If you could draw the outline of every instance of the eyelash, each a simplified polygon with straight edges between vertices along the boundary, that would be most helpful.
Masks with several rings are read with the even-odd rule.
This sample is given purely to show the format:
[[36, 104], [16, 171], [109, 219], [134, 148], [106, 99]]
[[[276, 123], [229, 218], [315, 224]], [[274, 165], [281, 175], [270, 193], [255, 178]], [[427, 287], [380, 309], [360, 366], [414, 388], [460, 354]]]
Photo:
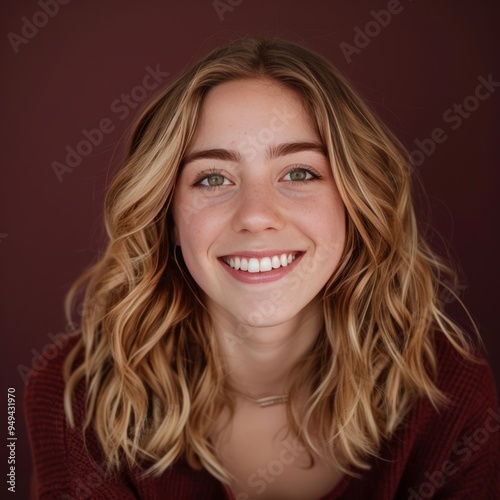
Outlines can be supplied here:
[[[213, 169], [201, 171], [193, 182], [193, 186], [199, 188], [210, 190], [220, 188], [224, 186], [224, 184], [217, 186], [206, 185], [200, 183], [212, 176], [217, 175], [226, 179], [221, 170]], [[298, 171], [303, 171], [312, 176], [312, 178], [300, 180], [290, 181], [285, 182], [291, 182], [295, 184], [301, 183], [305, 183], [321, 179], [322, 178], [320, 174], [310, 167], [302, 166], [294, 166], [284, 175], [288, 175]]]
[[312, 178], [311, 179], [307, 179], [291, 181], [286, 181], [288, 182], [299, 183], [305, 183], [321, 179], [322, 178], [320, 174], [310, 167], [304, 166], [294, 166], [286, 175], [292, 174], [294, 172], [300, 171], [304, 171], [312, 176]]
[[226, 178], [222, 173], [222, 171], [215, 169], [211, 169], [209, 170], [205, 170], [199, 173], [193, 182], [193, 186], [196, 187], [205, 189], [209, 190], [219, 188], [223, 186], [214, 186], [201, 184], [202, 181], [207, 179], [212, 176], [216, 175]]

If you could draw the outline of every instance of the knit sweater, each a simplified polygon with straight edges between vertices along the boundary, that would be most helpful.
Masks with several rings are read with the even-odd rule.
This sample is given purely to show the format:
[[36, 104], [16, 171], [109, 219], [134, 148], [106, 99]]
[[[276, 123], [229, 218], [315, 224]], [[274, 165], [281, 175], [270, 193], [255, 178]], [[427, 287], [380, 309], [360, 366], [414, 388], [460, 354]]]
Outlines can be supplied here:
[[[418, 399], [391, 439], [386, 442], [380, 451], [379, 457], [370, 460], [371, 470], [359, 471], [360, 477], [345, 476], [330, 494], [321, 500], [346, 499], [407, 499], [416, 500], [429, 498], [482, 500], [500, 498], [500, 464], [499, 439], [500, 419], [495, 383], [488, 365], [465, 361], [442, 336], [437, 345], [439, 376], [436, 384], [451, 400], [452, 404], [437, 412], [426, 398]], [[125, 468], [117, 475], [110, 477], [104, 474], [102, 454], [95, 436], [88, 430], [85, 447], [80, 428], [84, 414], [84, 383], [78, 386], [74, 405], [77, 427], [73, 430], [66, 422], [63, 406], [64, 383], [61, 372], [65, 356], [74, 343], [72, 338], [44, 368], [32, 374], [25, 395], [25, 407], [34, 463], [31, 498], [72, 500], [85, 498], [100, 499], [225, 500], [234, 498], [227, 488], [205, 469], [194, 470], [181, 458], [158, 478], [142, 478], [139, 472]], [[257, 491], [253, 498], [260, 498]]]

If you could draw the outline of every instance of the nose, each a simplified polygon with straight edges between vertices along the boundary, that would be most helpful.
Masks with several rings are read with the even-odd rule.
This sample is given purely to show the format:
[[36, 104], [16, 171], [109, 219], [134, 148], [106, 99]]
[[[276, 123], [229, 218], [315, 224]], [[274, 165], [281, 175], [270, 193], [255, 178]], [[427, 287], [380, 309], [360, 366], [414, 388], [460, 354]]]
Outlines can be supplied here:
[[265, 231], [282, 229], [284, 225], [283, 211], [279, 202], [279, 197], [272, 185], [268, 184], [264, 181], [257, 181], [248, 183], [242, 187], [236, 197], [236, 208], [233, 215], [233, 229], [238, 232], [242, 232], [259, 233]]

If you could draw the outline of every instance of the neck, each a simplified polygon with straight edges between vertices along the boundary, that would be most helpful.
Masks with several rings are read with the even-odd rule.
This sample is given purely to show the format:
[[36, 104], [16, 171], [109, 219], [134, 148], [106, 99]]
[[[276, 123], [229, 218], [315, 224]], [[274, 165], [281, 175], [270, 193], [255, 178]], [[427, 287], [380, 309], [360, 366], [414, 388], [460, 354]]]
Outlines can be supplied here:
[[287, 394], [293, 367], [301, 359], [310, 351], [318, 336], [322, 323], [322, 316], [319, 303], [309, 305], [299, 314], [282, 324], [261, 326], [243, 325], [225, 315], [220, 311], [211, 311], [211, 316], [216, 329], [219, 348], [228, 371], [229, 381], [234, 390], [255, 399], [271, 396]]

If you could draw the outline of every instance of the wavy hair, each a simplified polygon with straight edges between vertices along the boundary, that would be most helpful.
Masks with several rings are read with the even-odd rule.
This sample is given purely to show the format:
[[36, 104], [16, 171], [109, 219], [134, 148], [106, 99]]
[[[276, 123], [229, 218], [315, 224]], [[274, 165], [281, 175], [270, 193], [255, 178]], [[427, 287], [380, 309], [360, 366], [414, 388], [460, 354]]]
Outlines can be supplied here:
[[[175, 254], [170, 206], [180, 168], [195, 131], [204, 97], [212, 87], [231, 80], [265, 78], [290, 88], [304, 101], [331, 162], [334, 179], [346, 208], [347, 238], [340, 264], [321, 293], [325, 324], [313, 348], [297, 365], [286, 408], [291, 431], [303, 442], [309, 452], [313, 451], [347, 474], [351, 467], [369, 468], [368, 458], [376, 456], [384, 439], [390, 437], [419, 396], [428, 398], [437, 410], [447, 399], [436, 385], [437, 363], [435, 336], [444, 335], [463, 356], [474, 360], [472, 339], [444, 313], [442, 290], [454, 296], [454, 271], [430, 249], [417, 225], [411, 194], [409, 155], [401, 143], [360, 98], [340, 72], [323, 57], [289, 40], [247, 37], [218, 48], [180, 76], [149, 104], [136, 123], [126, 159], [106, 193], [104, 216], [109, 240], [104, 255], [73, 284], [65, 300], [68, 319], [78, 297], [84, 297], [79, 340], [65, 361], [65, 409], [70, 425], [75, 425], [72, 401], [78, 384], [84, 381], [86, 389], [85, 427], [94, 429], [110, 468], [120, 468], [124, 462], [142, 468], [145, 474], [159, 475], [181, 456], [194, 468], [204, 467], [222, 482], [229, 483], [232, 477], [221, 463], [208, 436], [223, 408], [235, 409], [223, 364], [211, 340], [218, 337], [203, 304], [203, 296], [184, 264]], [[296, 395], [308, 393], [307, 403], [298, 407]], [[314, 441], [309, 430], [313, 424], [319, 440]], [[339, 464], [338, 450], [347, 462]]]

